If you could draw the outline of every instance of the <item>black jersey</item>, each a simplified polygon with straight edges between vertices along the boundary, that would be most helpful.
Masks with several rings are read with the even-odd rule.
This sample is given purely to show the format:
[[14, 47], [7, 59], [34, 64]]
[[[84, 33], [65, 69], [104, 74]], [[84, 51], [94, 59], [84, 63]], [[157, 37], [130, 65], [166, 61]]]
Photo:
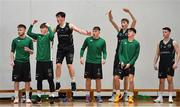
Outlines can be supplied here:
[[118, 34], [117, 37], [117, 41], [118, 39], [117, 44], [116, 52], [118, 52], [121, 40], [129, 38], [128, 37], [128, 29], [124, 32], [123, 33], [123, 29], [121, 29]]
[[69, 26], [69, 22], [68, 24], [67, 22], [64, 28], [62, 28], [58, 25], [57, 24], [56, 30], [58, 37], [58, 48], [63, 48], [70, 47], [74, 46], [73, 41], [73, 33], [72, 35], [73, 31]]
[[172, 64], [175, 60], [175, 50], [173, 44], [173, 39], [170, 39], [167, 44], [164, 44], [163, 40], [161, 40], [159, 45], [160, 53], [160, 63], [167, 64], [167, 65]]

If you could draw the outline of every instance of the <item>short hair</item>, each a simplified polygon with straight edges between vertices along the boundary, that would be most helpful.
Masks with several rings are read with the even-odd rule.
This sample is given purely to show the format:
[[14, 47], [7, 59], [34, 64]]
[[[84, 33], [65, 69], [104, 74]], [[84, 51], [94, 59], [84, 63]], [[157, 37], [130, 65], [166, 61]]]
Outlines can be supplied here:
[[136, 35], [136, 29], [134, 28], [129, 28], [128, 31], [133, 31]]
[[94, 28], [93, 26], [93, 30], [99, 30], [100, 31], [101, 30], [99, 26], [95, 26]]
[[47, 28], [49, 27], [45, 24], [47, 23], [42, 23], [40, 26], [40, 28]]
[[20, 24], [16, 27], [18, 28], [22, 28], [26, 29], [26, 26], [24, 24]]
[[166, 27], [162, 28], [162, 30], [166, 30], [170, 32], [171, 32], [171, 29], [169, 27]]
[[129, 25], [129, 20], [127, 18], [123, 18], [122, 20], [121, 18], [121, 22], [125, 22], [124, 21], [128, 23]]
[[57, 14], [56, 12], [56, 17], [60, 16], [64, 18], [66, 17], [66, 16], [65, 12], [58, 12]]

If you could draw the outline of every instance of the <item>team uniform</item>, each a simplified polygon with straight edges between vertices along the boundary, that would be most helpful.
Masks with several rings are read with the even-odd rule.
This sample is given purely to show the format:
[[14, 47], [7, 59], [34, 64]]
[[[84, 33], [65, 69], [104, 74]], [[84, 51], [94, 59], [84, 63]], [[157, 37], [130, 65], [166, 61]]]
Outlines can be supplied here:
[[15, 65], [13, 67], [12, 77], [12, 81], [19, 82], [23, 81], [24, 82], [30, 82], [31, 80], [30, 64], [29, 60], [30, 54], [30, 53], [25, 51], [24, 48], [27, 47], [31, 49], [32, 51], [33, 49], [33, 44], [32, 40], [28, 37], [22, 38], [19, 37], [15, 38], [12, 42], [11, 48], [11, 52], [15, 53], [15, 59], [14, 63]]
[[119, 64], [119, 50], [120, 44], [123, 39], [127, 39], [128, 37], [128, 28], [127, 31], [126, 29], [124, 33], [123, 29], [121, 29], [117, 36], [117, 41], [118, 39], [117, 44], [117, 46], [115, 55], [114, 60], [113, 70], [113, 74], [114, 76], [117, 75], [121, 77], [123, 74], [121, 72]]
[[72, 64], [73, 62], [74, 55], [74, 51], [73, 36], [73, 30], [70, 28], [69, 23], [66, 23], [65, 27], [63, 28], [58, 25], [57, 24], [56, 30], [58, 37], [58, 46], [56, 58], [56, 63], [61, 63], [61, 65], [65, 57], [66, 59], [67, 64]]
[[127, 69], [121, 68], [120, 70], [121, 76], [120, 74], [121, 78], [122, 78], [126, 76], [129, 76], [129, 74], [135, 75], [135, 69], [134, 65], [139, 55], [140, 49], [140, 45], [138, 41], [134, 39], [132, 42], [129, 42], [128, 39], [124, 39], [121, 43], [120, 47], [119, 48], [119, 59], [121, 64], [123, 63], [124, 65], [129, 64], [130, 64], [130, 67]]
[[173, 65], [175, 62], [175, 50], [173, 44], [173, 39], [170, 39], [167, 44], [164, 44], [163, 40], [161, 40], [159, 44], [160, 54], [159, 69], [158, 77], [161, 78], [167, 78], [168, 75], [173, 77], [174, 76], [174, 72]]
[[[85, 40], [80, 52], [80, 57], [83, 57], [84, 52], [87, 47], [87, 54], [86, 58], [85, 69], [84, 78], [95, 79], [101, 79], [103, 78], [102, 67], [102, 58], [105, 59], [106, 59], [107, 55], [106, 48], [106, 44], [105, 40], [101, 38], [95, 39], [92, 37], [87, 37], [89, 38], [85, 38], [87, 39]], [[103, 52], [103, 57], [102, 55]]]
[[34, 39], [37, 40], [37, 48], [36, 61], [37, 59], [36, 68], [36, 80], [39, 81], [37, 85], [38, 89], [38, 90], [42, 90], [42, 80], [48, 80], [50, 87], [50, 92], [53, 92], [54, 90], [54, 85], [53, 78], [54, 80], [53, 67], [53, 62], [51, 60], [51, 49], [50, 44], [53, 40], [54, 38], [54, 34], [50, 27], [48, 27], [48, 31], [50, 32], [45, 35], [40, 34], [32, 33], [33, 26], [32, 24], [29, 28], [29, 29], [27, 34]]

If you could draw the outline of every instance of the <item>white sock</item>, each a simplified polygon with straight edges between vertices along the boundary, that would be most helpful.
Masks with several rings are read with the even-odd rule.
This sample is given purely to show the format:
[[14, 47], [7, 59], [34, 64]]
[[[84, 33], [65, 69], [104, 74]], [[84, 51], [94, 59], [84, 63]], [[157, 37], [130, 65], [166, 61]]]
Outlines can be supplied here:
[[172, 99], [172, 92], [169, 92], [169, 99]]
[[53, 97], [55, 96], [52, 91], [51, 93], [50, 91], [50, 95], [48, 96]]
[[121, 95], [120, 90], [116, 90], [116, 94], [120, 95], [120, 93]]
[[89, 91], [86, 91], [86, 96], [89, 96]]
[[114, 88], [112, 93], [113, 95], [116, 94], [116, 90]]
[[25, 92], [26, 96], [26, 99], [29, 99], [29, 91], [27, 91]]
[[71, 80], [71, 82], [75, 82], [75, 77], [72, 77]]
[[19, 91], [15, 91], [14, 94], [15, 94], [15, 98], [18, 99], [19, 99], [18, 92]]
[[160, 91], [158, 94], [158, 97], [161, 98], [162, 98], [163, 94], [164, 93]]
[[60, 83], [60, 78], [58, 78], [57, 77], [56, 82]]

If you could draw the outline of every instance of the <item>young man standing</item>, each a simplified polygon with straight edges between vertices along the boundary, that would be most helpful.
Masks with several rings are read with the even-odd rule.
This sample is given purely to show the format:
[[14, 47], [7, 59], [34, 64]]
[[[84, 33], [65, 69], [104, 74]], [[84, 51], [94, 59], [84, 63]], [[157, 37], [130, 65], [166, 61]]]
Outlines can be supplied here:
[[[174, 72], [177, 67], [178, 63], [180, 59], [180, 52], [179, 47], [177, 42], [170, 38], [171, 29], [169, 27], [165, 27], [162, 29], [163, 33], [163, 40], [160, 41], [160, 43], [158, 43], [156, 52], [154, 60], [154, 69], [157, 70], [158, 70], [159, 86], [159, 94], [157, 98], [153, 101], [157, 103], [162, 103], [163, 101], [163, 93], [165, 86], [165, 79], [167, 79], [168, 83], [169, 99], [169, 103], [173, 103], [172, 92], [174, 88], [173, 86], [173, 82]], [[157, 62], [160, 57], [159, 63], [159, 67], [157, 67]], [[175, 58], [175, 53], [177, 56], [176, 61]]]
[[[138, 41], [134, 39], [136, 32], [137, 31], [133, 28], [129, 28], [128, 33], [128, 39], [126, 39], [122, 40], [119, 50], [119, 59], [120, 63], [121, 71], [123, 75], [119, 78], [122, 78], [126, 76], [127, 78], [128, 76], [129, 87], [129, 91], [131, 91], [127, 94], [129, 95], [128, 100], [129, 103], [133, 103], [134, 102], [133, 98], [134, 82], [135, 68], [134, 66], [137, 59], [139, 55], [140, 49], [140, 45]], [[120, 91], [117, 90], [116, 96], [120, 96]], [[115, 101], [116, 103], [116, 100]]]
[[[29, 97], [30, 87], [31, 76], [30, 69], [30, 58], [29, 60], [30, 54], [33, 54], [33, 44], [32, 40], [25, 35], [26, 30], [26, 26], [22, 24], [21, 24], [17, 26], [18, 30], [18, 37], [16, 38], [12, 41], [11, 50], [11, 64], [13, 67], [12, 77], [12, 81], [14, 81], [14, 85], [15, 97], [14, 103], [19, 103], [19, 98], [18, 94], [19, 90], [19, 82], [23, 81], [25, 84], [26, 103], [31, 103], [31, 101]], [[14, 56], [15, 54], [15, 58]]]
[[[91, 37], [86, 38], [80, 52], [80, 63], [83, 64], [84, 64], [83, 55], [86, 48], [87, 48], [87, 53], [85, 66], [85, 70], [84, 77], [86, 80], [86, 91], [87, 89], [86, 97], [86, 101], [87, 103], [91, 101], [90, 100], [89, 92], [91, 88], [91, 80], [94, 79], [96, 80], [96, 84], [97, 98], [97, 102], [102, 103], [101, 94], [101, 79], [103, 78], [102, 69], [102, 64], [105, 64], [107, 55], [106, 48], [106, 44], [105, 40], [100, 37], [100, 27], [96, 26], [93, 29], [93, 36]], [[103, 57], [102, 55], [103, 53]]]
[[[113, 90], [112, 97], [108, 100], [112, 102], [115, 100], [116, 100], [117, 103], [122, 97], [122, 96], [123, 95], [119, 96], [121, 98], [118, 98], [118, 95], [116, 99], [115, 98], [116, 89], [117, 90], [121, 91], [120, 90], [120, 80], [119, 82], [120, 77], [122, 74], [120, 70], [119, 63], [118, 51], [120, 44], [121, 40], [129, 38], [128, 37], [128, 32], [129, 20], [127, 18], [123, 18], [121, 21], [121, 27], [118, 26], [113, 20], [112, 11], [110, 10], [108, 14], [109, 18], [109, 20], [118, 33], [117, 38], [117, 46], [115, 55], [114, 59], [113, 74]], [[123, 94], [124, 98], [123, 97], [124, 101], [128, 101], [127, 91], [128, 87], [128, 77], [125, 77], [124, 82], [124, 96]], [[131, 16], [132, 20], [131, 28], [135, 28], [136, 23], [136, 19], [135, 18], [129, 10], [130, 9], [123, 9], [123, 11], [127, 13]]]
[[81, 29], [70, 23], [65, 22], [65, 20], [66, 14], [63, 12], [58, 12], [56, 15], [57, 20], [58, 24], [55, 30], [56, 33], [57, 31], [58, 39], [58, 46], [56, 58], [56, 90], [60, 90], [61, 85], [60, 84], [60, 80], [62, 64], [64, 58], [66, 58], [66, 60], [69, 72], [71, 79], [71, 90], [74, 91], [76, 90], [75, 75], [74, 66], [73, 68], [72, 62], [73, 64], [74, 50], [73, 35], [73, 31], [75, 31], [81, 34], [85, 35], [89, 35], [92, 33], [85, 30]]
[[36, 61], [37, 59], [36, 68], [36, 74], [37, 86], [37, 90], [38, 96], [35, 102], [33, 103], [41, 103], [41, 99], [42, 87], [43, 86], [42, 84], [43, 80], [47, 80], [49, 84], [49, 88], [50, 94], [49, 101], [51, 104], [54, 103], [54, 96], [53, 92], [55, 91], [54, 83], [53, 78], [54, 80], [53, 67], [53, 62], [51, 60], [51, 42], [53, 41], [54, 37], [54, 33], [51, 28], [47, 23], [42, 23], [40, 26], [40, 30], [41, 34], [33, 33], [32, 30], [35, 23], [36, 25], [37, 21], [38, 20], [34, 20], [32, 25], [30, 26], [28, 31], [27, 34], [35, 40], [37, 41], [37, 48]]

